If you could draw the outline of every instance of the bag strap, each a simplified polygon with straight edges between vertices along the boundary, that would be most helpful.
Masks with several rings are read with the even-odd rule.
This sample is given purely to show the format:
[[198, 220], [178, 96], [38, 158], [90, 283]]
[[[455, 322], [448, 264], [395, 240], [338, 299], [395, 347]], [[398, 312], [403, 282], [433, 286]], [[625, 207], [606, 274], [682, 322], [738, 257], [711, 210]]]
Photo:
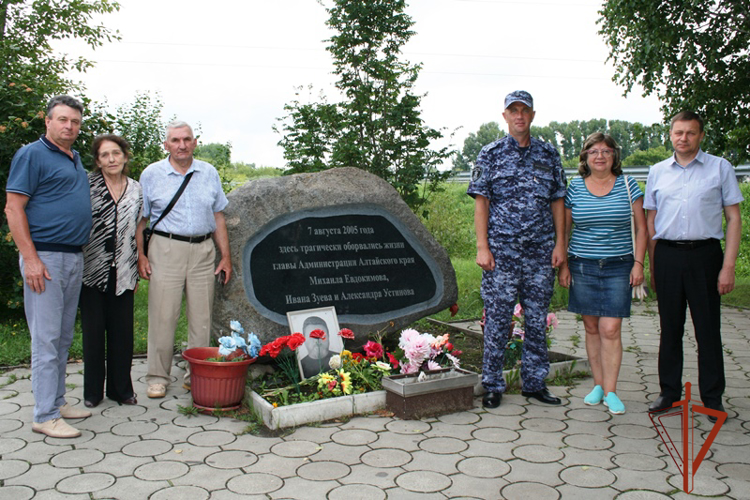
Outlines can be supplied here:
[[153, 230], [158, 223], [169, 213], [176, 203], [184, 191], [186, 187], [193, 175], [194, 171], [187, 174], [179, 188], [167, 206], [164, 211], [153, 225], [151, 225], [150, 229]]
[[630, 190], [629, 185], [629, 177], [626, 175], [624, 175], [624, 179], [628, 196], [629, 205], [630, 211], [630, 218], [631, 238], [633, 249], [633, 254], [635, 259], [635, 242], [634, 219], [634, 213], [632, 205], [632, 199]]

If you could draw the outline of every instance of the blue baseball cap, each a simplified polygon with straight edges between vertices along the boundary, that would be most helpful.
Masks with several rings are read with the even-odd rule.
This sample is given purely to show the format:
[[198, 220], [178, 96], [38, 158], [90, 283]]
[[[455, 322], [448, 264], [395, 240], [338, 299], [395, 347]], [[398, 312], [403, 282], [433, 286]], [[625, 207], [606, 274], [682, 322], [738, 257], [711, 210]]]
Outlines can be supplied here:
[[533, 99], [531, 95], [527, 92], [522, 90], [518, 90], [510, 93], [505, 97], [505, 109], [515, 102], [520, 102], [533, 109]]

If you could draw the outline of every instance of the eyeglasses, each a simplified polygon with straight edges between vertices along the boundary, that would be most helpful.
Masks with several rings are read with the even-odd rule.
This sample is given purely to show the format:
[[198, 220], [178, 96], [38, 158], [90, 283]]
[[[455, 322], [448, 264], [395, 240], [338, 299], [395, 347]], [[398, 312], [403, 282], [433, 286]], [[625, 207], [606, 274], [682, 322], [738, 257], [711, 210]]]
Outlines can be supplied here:
[[587, 155], [592, 156], [597, 156], [601, 155], [604, 158], [609, 158], [614, 154], [614, 150], [610, 149], [604, 149], [600, 150], [594, 149], [590, 149], [586, 151]]

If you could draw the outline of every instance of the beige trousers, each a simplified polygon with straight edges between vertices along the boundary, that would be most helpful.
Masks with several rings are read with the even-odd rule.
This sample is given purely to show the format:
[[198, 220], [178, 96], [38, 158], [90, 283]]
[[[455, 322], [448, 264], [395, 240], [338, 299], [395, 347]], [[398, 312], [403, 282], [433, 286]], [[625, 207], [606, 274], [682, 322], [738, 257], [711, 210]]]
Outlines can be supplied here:
[[[200, 243], [181, 242], [157, 235], [152, 235], [149, 247], [149, 260], [152, 272], [149, 285], [148, 312], [149, 323], [148, 332], [148, 371], [146, 379], [147, 384], [163, 384], [168, 386], [171, 381], [170, 374], [174, 350], [174, 340], [177, 323], [180, 314], [183, 292], [186, 299], [186, 312], [188, 323], [188, 348], [209, 346], [215, 279], [214, 273], [215, 253], [214, 241], [210, 238]], [[189, 369], [185, 376], [185, 383], [190, 384]]]

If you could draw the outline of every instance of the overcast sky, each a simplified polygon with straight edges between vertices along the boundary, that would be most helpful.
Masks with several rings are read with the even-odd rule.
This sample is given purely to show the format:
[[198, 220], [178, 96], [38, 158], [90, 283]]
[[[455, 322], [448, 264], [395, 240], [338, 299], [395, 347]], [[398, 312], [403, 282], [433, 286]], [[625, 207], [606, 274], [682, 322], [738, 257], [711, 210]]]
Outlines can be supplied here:
[[[326, 11], [316, 0], [119, 0], [121, 11], [101, 18], [108, 27], [119, 30], [122, 40], [94, 50], [71, 42], [60, 47], [71, 54], [84, 55], [97, 62], [96, 67], [78, 78], [86, 84], [88, 96], [99, 101], [106, 98], [111, 108], [133, 101], [136, 91], [159, 92], [165, 105], [164, 119], [174, 116], [199, 126], [202, 142], [232, 142], [232, 160], [281, 167], [284, 163], [278, 135], [271, 130], [277, 118], [284, 116], [283, 106], [294, 99], [295, 87], [313, 85], [315, 94], [324, 91], [332, 102], [336, 97], [331, 61], [324, 40], [333, 34], [325, 25]], [[624, 99], [623, 90], [612, 82], [612, 67], [604, 64], [608, 52], [596, 25], [600, 0], [411, 0], [406, 12], [415, 20], [415, 35], [404, 50], [405, 60], [423, 64], [416, 90], [425, 94], [422, 117], [429, 126], [455, 132], [452, 142], [460, 149], [466, 136], [487, 121], [502, 121], [502, 99], [511, 90], [525, 89], [535, 97], [536, 125], [593, 118], [618, 119], [649, 124], [662, 120], [656, 98], [642, 98], [638, 89]]]

